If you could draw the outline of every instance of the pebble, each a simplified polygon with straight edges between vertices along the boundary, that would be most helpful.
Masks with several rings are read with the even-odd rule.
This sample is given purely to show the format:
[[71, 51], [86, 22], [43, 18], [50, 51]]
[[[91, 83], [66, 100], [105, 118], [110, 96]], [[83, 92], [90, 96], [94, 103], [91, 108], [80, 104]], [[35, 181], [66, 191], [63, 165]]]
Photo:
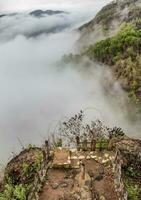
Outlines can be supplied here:
[[94, 179], [97, 181], [101, 181], [103, 179], [103, 175], [99, 175]]
[[105, 159], [107, 160], [102, 160], [102, 162], [103, 164], [109, 162], [109, 159]]
[[109, 155], [105, 153], [104, 157], [105, 156], [107, 159], [109, 156]]
[[92, 156], [87, 156], [86, 159], [90, 159], [91, 157]]
[[76, 156], [72, 156], [71, 159], [75, 159], [74, 160], [79, 158]]
[[81, 159], [85, 159], [85, 156], [79, 156], [80, 161]]
[[55, 184], [51, 184], [51, 186], [53, 189], [57, 189], [59, 186], [59, 184], [57, 183], [53, 183]]
[[100, 200], [106, 200], [104, 196], [100, 196]]
[[92, 160], [93, 159], [97, 158], [97, 156], [91, 156]]
[[72, 152], [76, 152], [78, 150], [74, 149], [69, 150]]
[[68, 187], [68, 185], [65, 181], [64, 183], [61, 183], [60, 186], [62, 188]]

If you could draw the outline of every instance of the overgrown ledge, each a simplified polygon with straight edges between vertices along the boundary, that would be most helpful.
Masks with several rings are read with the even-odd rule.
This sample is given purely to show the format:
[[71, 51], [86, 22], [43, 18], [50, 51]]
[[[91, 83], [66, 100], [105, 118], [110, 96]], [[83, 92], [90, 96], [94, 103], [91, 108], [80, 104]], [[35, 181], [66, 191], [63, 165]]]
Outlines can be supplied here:
[[84, 200], [91, 200], [95, 199], [100, 200], [125, 200], [129, 199], [134, 200], [139, 200], [141, 195], [141, 141], [127, 137], [121, 129], [116, 127], [110, 128], [106, 126], [99, 120], [95, 121], [90, 124], [85, 124], [83, 121], [83, 112], [81, 112], [62, 124], [59, 130], [60, 132], [59, 137], [55, 136], [52, 142], [46, 141], [42, 148], [39, 148], [30, 146], [22, 151], [21, 153], [10, 161], [5, 169], [2, 191], [0, 194], [0, 200], [46, 200], [44, 199], [53, 200], [75, 200], [79, 199]]

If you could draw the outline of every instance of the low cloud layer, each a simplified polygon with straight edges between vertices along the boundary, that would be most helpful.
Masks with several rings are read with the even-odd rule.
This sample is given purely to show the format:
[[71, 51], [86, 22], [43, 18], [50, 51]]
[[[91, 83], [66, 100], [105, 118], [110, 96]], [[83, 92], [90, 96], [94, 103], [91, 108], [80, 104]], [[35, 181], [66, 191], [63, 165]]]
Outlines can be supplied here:
[[[85, 3], [82, 1], [81, 5], [79, 1], [72, 5], [72, 1], [68, 1], [68, 3], [65, 2], [67, 1], [61, 1], [63, 2], [59, 4], [56, 2], [53, 7], [50, 1], [48, 3], [44, 1], [43, 6], [44, 7], [40, 6], [41, 1], [37, 1], [25, 2], [24, 0], [25, 6], [30, 5], [26, 11], [22, 11], [17, 9], [13, 15], [12, 11], [13, 11], [12, 8], [16, 6], [13, 5], [20, 5], [24, 2], [22, 1], [13, 1], [13, 3], [8, 1], [1, 1], [0, 4], [1, 4], [0, 8], [5, 7], [5, 10], [0, 12], [2, 14], [8, 14], [4, 17], [0, 17], [0, 41], [4, 41], [9, 39], [13, 39], [15, 36], [19, 35], [23, 35], [27, 37], [34, 37], [42, 34], [55, 32], [59, 32], [63, 30], [70, 29], [74, 29], [87, 22], [92, 18], [93, 18], [98, 11], [102, 8], [102, 6], [111, 1], [109, 0], [103, 0], [99, 1], [92, 1]], [[28, 13], [36, 9], [44, 9], [42, 10], [50, 9], [59, 10], [68, 12], [68, 14], [63, 13], [56, 15], [44, 15], [44, 17], [38, 17], [32, 16]], [[12, 15], [8, 15], [10, 11]], [[21, 6], [21, 8], [24, 8], [24, 6]]]
[[3, 17], [1, 20], [0, 33], [0, 37], [1, 41], [15, 38], [18, 35], [23, 35], [27, 37], [35, 37], [40, 35], [43, 34], [55, 32], [61, 32], [59, 31], [69, 27], [73, 24], [71, 16], [66, 14], [62, 15], [47, 16], [40, 18], [31, 16], [27, 14], [18, 14], [18, 15]]
[[[26, 38], [23, 33], [28, 31], [30, 33], [38, 28], [45, 27], [46, 22], [48, 27], [61, 22], [59, 18], [56, 22], [56, 16], [45, 22], [41, 20], [37, 27], [36, 19], [35, 21], [22, 21], [22, 17], [12, 18], [3, 18], [2, 24], [0, 26], [1, 31], [0, 36], [0, 92], [1, 96], [0, 101], [0, 161], [3, 162], [9, 158], [12, 152], [18, 152], [21, 148], [18, 138], [22, 141], [23, 145], [31, 144], [41, 144], [44, 137], [45, 139], [52, 123], [53, 126], [58, 121], [63, 119], [66, 115], [68, 116], [83, 109], [91, 115], [90, 119], [100, 118], [107, 124], [120, 126], [130, 134], [131, 134], [135, 126], [128, 121], [126, 107], [126, 96], [120, 88], [118, 83], [113, 83], [113, 79], [109, 70], [97, 64], [91, 64], [89, 68], [86, 68], [85, 61], [78, 65], [71, 64], [60, 67], [58, 63], [63, 55], [74, 51], [75, 47], [75, 44], [79, 37], [79, 32], [67, 30], [59, 33], [46, 35], [44, 34], [34, 38]], [[77, 24], [82, 22], [83, 15], [81, 20], [75, 21], [76, 18], [71, 17], [71, 23], [75, 26]], [[106, 86], [111, 85], [110, 93], [106, 92]], [[76, 23], [72, 23], [73, 19]], [[18, 23], [15, 23], [17, 19]], [[138, 127], [136, 124], [136, 130]]]
[[94, 0], [86, 0], [88, 1], [82, 0], [1, 0], [0, 3], [0, 10], [1, 12], [8, 11], [13, 11], [17, 12], [19, 10], [37, 9], [42, 8], [42, 9], [46, 8], [51, 9], [69, 9], [75, 10], [76, 8], [78, 12], [81, 12], [82, 9], [85, 10], [90, 13], [91, 10], [99, 9], [99, 7], [101, 7], [105, 4], [111, 1], [112, 0], [98, 0], [100, 1]]
[[[55, 63], [66, 53], [73, 51], [75, 41], [79, 38], [78, 33], [73, 32], [71, 33], [60, 33], [48, 36], [43, 36], [37, 39], [29, 39], [20, 36], [13, 40], [0, 45], [0, 58], [1, 62], [0, 71], [0, 78], [1, 82], [0, 87], [1, 94], [0, 105], [0, 128], [1, 132], [0, 149], [0, 155], [2, 160], [7, 159], [11, 154], [11, 152], [17, 152], [21, 147], [18, 141], [19, 137], [25, 146], [30, 143], [37, 144], [41, 144], [44, 138], [46, 138], [48, 130], [51, 124], [54, 126], [58, 121], [63, 119], [66, 115], [68, 116], [82, 109], [86, 110], [90, 113], [91, 119], [101, 118], [106, 124], [120, 126], [131, 133], [132, 128], [126, 118], [126, 98], [118, 83], [113, 83], [111, 74], [109, 70], [96, 64], [92, 64], [90, 68], [87, 69], [83, 67], [84, 63], [76, 66], [72, 64], [66, 65], [61, 67]], [[112, 83], [111, 94], [106, 93], [105, 87]]]

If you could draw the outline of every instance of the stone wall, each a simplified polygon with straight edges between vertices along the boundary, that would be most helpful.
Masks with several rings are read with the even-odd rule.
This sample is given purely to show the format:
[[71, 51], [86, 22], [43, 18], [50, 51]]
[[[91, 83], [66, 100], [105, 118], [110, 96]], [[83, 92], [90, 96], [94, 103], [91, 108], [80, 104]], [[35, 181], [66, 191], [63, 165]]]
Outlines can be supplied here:
[[[46, 141], [44, 146], [43, 148], [33, 147], [25, 149], [18, 155], [16, 156], [8, 163], [6, 168], [5, 169], [5, 174], [3, 182], [3, 184], [7, 184], [9, 180], [9, 176], [11, 179], [11, 175], [12, 176], [13, 186], [17, 185], [22, 184], [22, 185], [27, 184], [31, 185], [31, 188], [28, 195], [26, 199], [29, 200], [38, 200], [39, 198], [39, 193], [41, 190], [46, 180], [46, 178], [47, 172], [50, 167], [50, 165], [52, 161], [52, 156], [50, 153], [50, 148], [48, 142]], [[27, 164], [27, 166], [32, 168], [36, 162], [40, 165], [38, 172], [36, 168], [36, 170], [32, 170], [32, 172], [27, 172], [30, 173], [28, 176], [25, 176], [23, 172], [23, 168], [24, 164]], [[29, 176], [32, 176], [31, 177], [31, 182], [29, 183]], [[41, 156], [40, 158], [40, 154], [41, 152]], [[16, 175], [13, 176], [13, 173], [14, 174]], [[28, 169], [27, 167], [26, 170]]]
[[40, 170], [37, 174], [37, 176], [36, 176], [34, 181], [32, 185], [32, 189], [27, 199], [28, 200], [38, 200], [39, 198], [39, 193], [41, 190], [46, 180], [45, 181], [47, 173], [47, 172], [50, 167], [50, 162], [47, 162], [47, 161], [43, 163]]
[[51, 162], [51, 157], [50, 152], [49, 148], [50, 149], [48, 141], [45, 141], [45, 145], [43, 150], [44, 152], [44, 159], [42, 164], [41, 165], [40, 170], [36, 175], [32, 184], [32, 188], [29, 195], [28, 196], [27, 200], [38, 200], [39, 198], [39, 193], [44, 185], [44, 184], [46, 180], [46, 176], [49, 168], [50, 168]]
[[120, 141], [115, 144], [115, 148], [116, 154], [115, 159], [113, 164], [115, 177], [115, 188], [117, 192], [119, 199], [120, 200], [127, 200], [127, 192], [126, 192], [122, 178], [122, 166], [132, 166], [136, 168], [137, 169], [141, 169], [141, 143], [139, 140], [125, 139]]
[[113, 168], [115, 180], [114, 179], [115, 189], [117, 193], [117, 197], [118, 195], [119, 200], [127, 200], [127, 192], [126, 192], [122, 178], [122, 166], [123, 162], [122, 157], [119, 151], [117, 149], [115, 159], [113, 163]]
[[137, 167], [140, 171], [141, 169], [141, 142], [138, 140], [127, 139], [116, 143], [116, 147], [120, 152], [122, 156], [122, 158], [127, 162], [123, 164], [132, 165], [137, 169]]

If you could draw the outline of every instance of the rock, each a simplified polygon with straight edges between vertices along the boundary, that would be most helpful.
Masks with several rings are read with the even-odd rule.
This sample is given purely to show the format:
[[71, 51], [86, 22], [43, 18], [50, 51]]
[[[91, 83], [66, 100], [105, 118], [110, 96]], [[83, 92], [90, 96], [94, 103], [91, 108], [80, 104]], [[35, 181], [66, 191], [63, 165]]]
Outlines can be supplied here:
[[103, 196], [99, 196], [101, 197], [98, 199], [102, 200], [106, 200], [107, 199]]
[[96, 181], [100, 181], [104, 178], [103, 177], [102, 175], [98, 175], [95, 179]]
[[51, 184], [51, 186], [53, 189], [57, 189], [59, 186], [59, 184], [58, 183], [55, 183]]
[[105, 153], [104, 155], [107, 159], [109, 156], [109, 154]]
[[104, 167], [105, 166], [101, 165], [98, 170], [99, 171], [99, 175], [104, 175], [105, 171], [104, 173]]
[[91, 170], [89, 170], [88, 173], [91, 178], [95, 177], [94, 176], [94, 172]]
[[91, 181], [87, 180], [85, 182], [85, 186], [89, 188], [91, 187]]
[[68, 187], [68, 184], [65, 182], [64, 182], [60, 184], [60, 187], [63, 188]]

